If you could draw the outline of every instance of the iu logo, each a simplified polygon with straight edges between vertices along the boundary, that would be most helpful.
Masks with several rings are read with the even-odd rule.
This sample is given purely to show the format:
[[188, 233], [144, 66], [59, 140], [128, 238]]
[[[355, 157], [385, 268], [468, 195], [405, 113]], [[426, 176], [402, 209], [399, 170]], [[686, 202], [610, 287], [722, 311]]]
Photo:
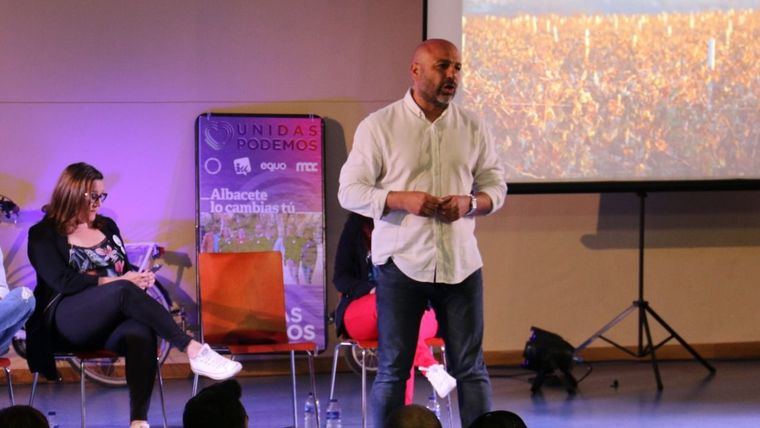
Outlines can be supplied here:
[[296, 171], [299, 172], [318, 172], [318, 163], [316, 162], [299, 162], [297, 163], [296, 164]]
[[250, 159], [246, 157], [235, 159], [234, 158], [233, 162], [235, 173], [238, 175], [247, 175], [251, 172], [251, 168]]

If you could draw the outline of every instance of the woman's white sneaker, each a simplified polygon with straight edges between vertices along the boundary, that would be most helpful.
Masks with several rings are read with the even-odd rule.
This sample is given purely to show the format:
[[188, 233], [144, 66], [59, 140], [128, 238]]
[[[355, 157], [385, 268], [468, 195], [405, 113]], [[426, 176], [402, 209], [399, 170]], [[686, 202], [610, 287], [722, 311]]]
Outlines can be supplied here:
[[223, 357], [207, 345], [209, 344], [204, 344], [201, 349], [195, 357], [189, 359], [190, 363], [191, 369], [196, 374], [208, 377], [215, 380], [224, 380], [230, 378], [239, 372], [242, 368], [242, 364]]

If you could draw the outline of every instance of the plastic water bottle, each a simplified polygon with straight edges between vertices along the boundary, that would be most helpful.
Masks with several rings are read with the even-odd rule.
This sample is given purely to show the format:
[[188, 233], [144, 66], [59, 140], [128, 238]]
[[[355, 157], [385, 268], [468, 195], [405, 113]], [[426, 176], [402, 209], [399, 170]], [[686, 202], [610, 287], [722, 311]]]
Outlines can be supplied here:
[[307, 397], [304, 407], [304, 428], [316, 428], [318, 424], [317, 423], [317, 413], [316, 409], [317, 403], [313, 394], [310, 392]]
[[429, 396], [426, 408], [435, 414], [435, 415], [440, 421], [441, 417], [441, 412], [440, 405], [437, 400], [435, 395], [434, 393]]
[[326, 413], [326, 428], [342, 428], [341, 415], [341, 408], [339, 403], [337, 399], [333, 398], [329, 402]]
[[50, 428], [58, 428], [59, 426], [57, 422], [57, 418], [56, 411], [52, 410], [51, 410], [47, 412], [47, 421]]

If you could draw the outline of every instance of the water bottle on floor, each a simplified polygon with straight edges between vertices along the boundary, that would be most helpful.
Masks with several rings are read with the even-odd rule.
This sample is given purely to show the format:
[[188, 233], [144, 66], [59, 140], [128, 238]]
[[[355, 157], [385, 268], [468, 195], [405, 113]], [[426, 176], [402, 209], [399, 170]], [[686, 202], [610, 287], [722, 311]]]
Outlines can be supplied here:
[[441, 420], [441, 412], [440, 405], [437, 400], [434, 392], [429, 397], [426, 407], [428, 409], [434, 413], [436, 415], [437, 419]]
[[333, 398], [329, 402], [326, 413], [326, 428], [342, 428], [341, 415], [341, 409], [337, 399]]
[[318, 424], [317, 423], [317, 411], [316, 409], [317, 403], [313, 394], [310, 392], [307, 397], [304, 407], [304, 428], [316, 428]]
[[47, 412], [47, 421], [50, 428], [58, 428], [59, 426], [57, 421], [57, 417], [56, 412], [57, 411], [51, 410]]

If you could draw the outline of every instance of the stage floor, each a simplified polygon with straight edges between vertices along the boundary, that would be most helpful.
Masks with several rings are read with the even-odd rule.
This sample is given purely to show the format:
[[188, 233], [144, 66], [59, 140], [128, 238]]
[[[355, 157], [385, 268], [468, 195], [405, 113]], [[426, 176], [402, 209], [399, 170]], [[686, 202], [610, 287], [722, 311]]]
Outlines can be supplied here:
[[[660, 363], [664, 391], [657, 391], [651, 364], [643, 362], [596, 363], [592, 373], [581, 383], [576, 396], [570, 396], [559, 386], [545, 384], [542, 395], [531, 397], [529, 379], [531, 374], [515, 367], [491, 367], [494, 409], [506, 409], [521, 415], [530, 428], [609, 428], [656, 427], [679, 428], [721, 427], [740, 428], [760, 427], [760, 361], [714, 361], [717, 372], [713, 377], [698, 363], [691, 361]], [[250, 427], [274, 428], [292, 426], [289, 377], [239, 378], [243, 388], [243, 401], [250, 418]], [[128, 427], [127, 390], [106, 388], [87, 382], [88, 427]], [[79, 384], [40, 384], [35, 406], [46, 412], [55, 409], [60, 427], [80, 427], [79, 398]], [[360, 427], [360, 377], [351, 373], [340, 373], [337, 381], [336, 396], [341, 402], [344, 427]], [[183, 407], [191, 392], [191, 379], [166, 381], [167, 407], [170, 426], [180, 428]], [[323, 411], [329, 395], [329, 374], [318, 375], [318, 388]], [[161, 427], [159, 394], [156, 387], [149, 419], [153, 427]], [[416, 402], [424, 404], [430, 388], [426, 380], [419, 376], [416, 385]], [[299, 426], [302, 406], [308, 389], [308, 375], [298, 377], [299, 399]], [[16, 385], [16, 402], [27, 402], [30, 389], [28, 385]], [[6, 406], [8, 402], [6, 391], [1, 391], [0, 406]], [[454, 410], [455, 426], [459, 426], [457, 414]], [[575, 373], [583, 372], [582, 367], [577, 367]], [[444, 416], [444, 427], [449, 426]]]

